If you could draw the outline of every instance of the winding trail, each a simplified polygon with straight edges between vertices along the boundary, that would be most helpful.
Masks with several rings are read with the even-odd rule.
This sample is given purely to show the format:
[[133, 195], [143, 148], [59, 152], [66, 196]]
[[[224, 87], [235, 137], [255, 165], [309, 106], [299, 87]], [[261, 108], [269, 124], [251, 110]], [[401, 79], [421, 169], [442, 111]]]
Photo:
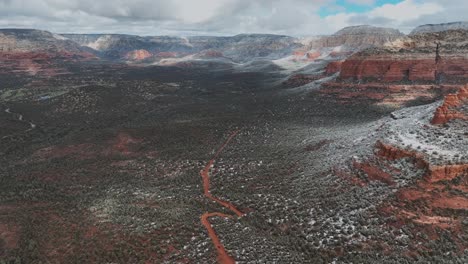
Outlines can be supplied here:
[[[244, 215], [241, 211], [237, 209], [234, 205], [228, 202], [216, 197], [211, 194], [210, 189], [210, 177], [209, 172], [215, 161], [223, 150], [229, 143], [239, 132], [239, 130], [233, 132], [220, 148], [218, 150], [213, 157], [207, 164], [204, 169], [199, 172], [203, 180], [204, 194], [208, 199], [212, 200], [231, 211], [236, 215], [240, 217]], [[225, 214], [220, 212], [215, 212], [211, 213], [205, 212], [201, 217], [201, 221], [207, 230], [210, 237], [218, 253], [218, 262], [221, 264], [232, 264], [236, 262], [227, 252], [209, 221], [209, 218], [217, 216], [215, 217], [233, 218], [233, 216]]]

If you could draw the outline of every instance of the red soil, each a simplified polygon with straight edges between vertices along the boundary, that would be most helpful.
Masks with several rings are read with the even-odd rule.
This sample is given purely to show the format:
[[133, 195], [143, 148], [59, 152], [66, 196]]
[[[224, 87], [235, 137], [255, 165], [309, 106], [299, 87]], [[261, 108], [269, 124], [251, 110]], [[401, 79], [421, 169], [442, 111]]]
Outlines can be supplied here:
[[121, 155], [130, 156], [136, 154], [135, 149], [142, 140], [134, 138], [127, 133], [123, 132], [119, 132], [116, 137], [108, 140], [106, 145], [87, 143], [63, 146], [57, 146], [47, 147], [34, 152], [33, 157], [43, 160], [46, 159], [60, 158], [72, 156], [81, 159], [88, 159], [100, 156], [108, 157], [116, 155]]
[[0, 256], [1, 256], [3, 249], [10, 250], [17, 249], [19, 244], [19, 228], [16, 224], [12, 224], [12, 223], [8, 224], [0, 223], [0, 241], [3, 241], [3, 247], [5, 248], [0, 247]]
[[431, 204], [433, 207], [460, 210], [466, 210], [468, 207], [468, 198], [459, 196], [452, 196], [448, 195], [439, 198], [435, 198], [432, 202]]
[[210, 217], [219, 216], [217, 217], [231, 218], [232, 216], [220, 213], [204, 213], [201, 218], [202, 223], [205, 227], [207, 230], [210, 237], [218, 252], [218, 259], [219, 263], [226, 264], [232, 263], [233, 264], [235, 263], [235, 260], [230, 256], [229, 256], [227, 252], [210, 223], [209, 220]]
[[[215, 161], [222, 151], [229, 143], [240, 131], [234, 131], [225, 142], [218, 150], [202, 171], [199, 172], [203, 180], [204, 194], [208, 199], [212, 200], [236, 214], [239, 217], [245, 214], [238, 210], [235, 206], [228, 202], [220, 199], [214, 196], [210, 192], [210, 185], [209, 172]], [[232, 216], [224, 214], [219, 212], [213, 213], [204, 213], [201, 217], [201, 221], [207, 230], [210, 237], [215, 247], [218, 252], [218, 262], [222, 264], [231, 264], [236, 262], [231, 256], [229, 256], [209, 221], [209, 218], [214, 216], [231, 218]]]
[[368, 176], [369, 180], [374, 181], [380, 181], [389, 185], [394, 186], [395, 184], [394, 179], [393, 181], [392, 175], [382, 170], [376, 165], [369, 162], [365, 163], [353, 162], [353, 167], [362, 171]]
[[361, 187], [364, 187], [368, 184], [366, 182], [346, 171], [335, 168], [333, 171], [334, 175], [335, 175], [352, 184], [353, 185]]

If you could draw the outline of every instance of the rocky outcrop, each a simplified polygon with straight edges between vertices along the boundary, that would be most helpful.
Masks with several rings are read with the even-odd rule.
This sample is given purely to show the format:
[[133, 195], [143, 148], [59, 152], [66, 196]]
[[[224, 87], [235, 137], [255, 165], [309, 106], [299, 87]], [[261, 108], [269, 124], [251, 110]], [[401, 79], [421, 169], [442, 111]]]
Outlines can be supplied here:
[[135, 61], [139, 61], [147, 59], [152, 57], [153, 56], [149, 51], [142, 49], [138, 50], [136, 50], [129, 52], [125, 55], [125, 59]]
[[[422, 156], [414, 151], [406, 150], [378, 141], [375, 146], [376, 150], [376, 154], [381, 157], [391, 160], [396, 160], [409, 157], [414, 158], [417, 160], [423, 160]], [[428, 166], [426, 162], [424, 162], [420, 163], [424, 166]]]
[[421, 34], [426, 33], [432, 33], [445, 31], [450, 30], [457, 30], [459, 29], [468, 30], [468, 22], [451, 22], [453, 23], [433, 24], [421, 25], [414, 29], [410, 34], [411, 35]]
[[383, 143], [379, 140], [376, 144], [376, 154], [381, 157], [391, 160], [397, 160], [405, 158], [412, 158], [418, 167], [427, 171], [424, 178], [426, 181], [431, 183], [443, 181], [449, 181], [459, 176], [464, 175], [468, 175], [468, 164], [438, 165], [433, 165], [426, 161], [424, 155], [415, 151], [402, 149], [398, 147]]
[[328, 82], [323, 84], [322, 89], [318, 92], [323, 96], [333, 100], [338, 101], [344, 104], [358, 104], [363, 103], [367, 104], [371, 103], [388, 106], [393, 108], [407, 105], [414, 102], [423, 103], [429, 103], [435, 101], [443, 95], [457, 89], [460, 85], [417, 85], [395, 84], [387, 84], [383, 82], [366, 83], [362, 84], [339, 82]]
[[464, 175], [468, 176], [468, 164], [458, 164], [454, 165], [447, 165], [433, 166], [429, 166], [428, 174], [425, 177], [428, 182], [433, 182], [448, 181], [453, 179], [459, 176]]
[[364, 81], [402, 82], [404, 81], [421, 82], [435, 82], [440, 80], [457, 82], [458, 81], [468, 80], [468, 59], [462, 55], [458, 56], [447, 56], [443, 58], [443, 62], [436, 63], [435, 54], [407, 54], [403, 55], [397, 54], [383, 54], [367, 55], [358, 54], [348, 59], [343, 63], [340, 78], [345, 80]]
[[461, 112], [456, 109], [461, 106], [468, 101], [468, 84], [466, 86], [460, 89], [458, 93], [454, 94], [448, 94], [445, 98], [444, 102], [441, 106], [437, 108], [433, 118], [431, 122], [433, 124], [444, 124], [451, 120], [456, 119], [463, 119], [468, 120], [468, 116]]
[[328, 64], [325, 70], [326, 74], [329, 75], [334, 74], [340, 72], [342, 67], [343, 61], [333, 61]]

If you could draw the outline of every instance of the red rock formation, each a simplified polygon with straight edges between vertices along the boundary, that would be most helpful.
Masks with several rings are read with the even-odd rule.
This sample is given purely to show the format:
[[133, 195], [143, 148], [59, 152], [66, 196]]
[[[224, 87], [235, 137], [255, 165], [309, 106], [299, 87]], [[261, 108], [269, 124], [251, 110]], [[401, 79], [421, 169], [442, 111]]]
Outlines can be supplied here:
[[414, 63], [410, 63], [410, 67], [408, 69], [404, 68], [403, 70], [408, 72], [408, 79], [411, 81], [435, 81], [436, 79], [437, 67], [433, 60], [429, 59], [428, 60], [416, 61]]
[[461, 175], [465, 175], [468, 176], [468, 164], [460, 164], [456, 165], [451, 165], [433, 166], [429, 166], [429, 172], [425, 177], [428, 182], [438, 182], [444, 180], [451, 180]]
[[153, 56], [149, 51], [142, 49], [138, 50], [134, 50], [130, 52], [129, 52], [125, 55], [125, 59], [129, 60], [138, 61], [147, 59]]
[[382, 143], [381, 141], [377, 141], [376, 146], [375, 146], [377, 150], [376, 154], [381, 157], [391, 160], [395, 160], [404, 158], [411, 157], [418, 159], [422, 159], [422, 157], [415, 152], [413, 151], [404, 150], [400, 148], [386, 144]]
[[446, 96], [444, 102], [441, 106], [437, 108], [433, 118], [431, 122], [433, 124], [443, 124], [453, 119], [464, 119], [468, 120], [468, 116], [463, 113], [454, 109], [460, 106], [468, 100], [468, 84], [466, 86], [460, 89], [458, 93], [454, 94], [450, 94]]
[[382, 143], [380, 140], [376, 144], [377, 151], [376, 153], [378, 156], [386, 158], [390, 160], [395, 160], [410, 157], [408, 158], [413, 158], [418, 167], [426, 170], [425, 179], [428, 182], [432, 183], [441, 181], [446, 180], [451, 180], [461, 175], [468, 175], [468, 164], [444, 165], [434, 165], [430, 164], [424, 159], [423, 155], [415, 151], [411, 151], [402, 149], [397, 147]]
[[464, 241], [459, 239], [459, 235], [463, 227], [462, 223], [468, 204], [467, 194], [468, 190], [468, 164], [448, 165], [442, 165], [438, 166], [432, 165], [425, 161], [423, 154], [413, 151], [405, 150], [381, 142], [377, 142], [377, 155], [392, 160], [406, 158], [413, 158], [414, 162], [418, 163], [420, 168], [426, 171], [425, 176], [414, 183], [397, 191], [395, 195], [395, 199], [391, 199], [388, 203], [384, 202], [378, 210], [383, 214], [392, 218], [387, 224], [399, 228], [406, 225], [411, 233], [426, 233], [427, 239], [433, 241], [439, 238], [441, 233], [439, 229], [445, 230], [459, 247], [459, 252], [463, 252], [466, 248]]
[[371, 162], [360, 163], [360, 162], [355, 161], [352, 166], [356, 169], [360, 170], [365, 173], [368, 177], [369, 180], [374, 181], [380, 181], [389, 185], [394, 186], [395, 184], [394, 179], [393, 181], [392, 175], [386, 172], [381, 169], [376, 165]]
[[447, 80], [453, 80], [468, 79], [468, 59], [458, 57], [450, 58], [446, 58], [438, 65], [432, 55], [432, 54], [412, 56], [402, 56], [393, 54], [383, 55], [376, 55], [356, 55], [345, 61], [342, 66], [342, 70], [340, 75], [341, 79], [350, 80], [378, 80], [388, 82], [398, 82], [407, 80], [412, 81], [436, 81], [439, 76], [443, 76]]
[[443, 94], [445, 94], [456, 89], [458, 89], [459, 85], [406, 85], [394, 84], [390, 85], [383, 83], [369, 83], [361, 84], [338, 82], [329, 82], [322, 85], [322, 89], [319, 91], [322, 96], [327, 97], [331, 100], [335, 100], [345, 104], [368, 103], [377, 103], [392, 106], [402, 106], [410, 102], [418, 100], [418, 101], [425, 100], [428, 102], [435, 100], [439, 95], [433, 91], [438, 91]]
[[308, 52], [306, 55], [307, 59], [312, 61], [320, 57], [321, 55], [321, 53], [317, 51], [313, 52]]
[[64, 51], [60, 52], [53, 52], [55, 53], [34, 51], [28, 52], [20, 51], [22, 52], [0, 52], [0, 71], [4, 73], [16, 73], [32, 75], [53, 76], [60, 74], [67, 73], [62, 62], [71, 61], [69, 62], [82, 61], [97, 59], [93, 54], [86, 52], [73, 53]]
[[326, 68], [326, 74], [329, 75], [334, 74], [341, 71], [341, 66], [342, 68], [343, 61], [333, 61], [328, 64]]

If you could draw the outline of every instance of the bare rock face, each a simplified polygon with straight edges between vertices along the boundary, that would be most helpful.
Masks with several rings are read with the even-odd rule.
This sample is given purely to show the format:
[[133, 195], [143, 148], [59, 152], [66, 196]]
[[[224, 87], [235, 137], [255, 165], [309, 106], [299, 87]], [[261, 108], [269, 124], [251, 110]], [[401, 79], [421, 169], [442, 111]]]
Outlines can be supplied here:
[[343, 61], [331, 61], [327, 66], [325, 71], [327, 75], [335, 74], [336, 73], [340, 72], [342, 67]]
[[444, 58], [443, 62], [437, 63], [435, 59], [435, 54], [431, 59], [430, 54], [405, 55], [393, 54], [375, 55], [370, 56], [354, 55], [343, 63], [342, 69], [340, 77], [343, 79], [349, 79], [359, 81], [381, 81], [390, 82], [413, 81], [426, 81], [433, 82], [442, 78], [446, 80], [459, 81], [468, 80], [468, 58], [463, 55], [448, 56]]
[[464, 86], [466, 87], [461, 88], [459, 92], [455, 94], [448, 94], [445, 98], [444, 103], [439, 107], [437, 109], [431, 122], [433, 124], [444, 124], [451, 120], [455, 119], [459, 119], [468, 120], [468, 116], [464, 113], [456, 109], [467, 103], [468, 99], [468, 85]]
[[400, 39], [382, 48], [367, 49], [352, 56], [343, 63], [340, 77], [344, 80], [351, 80], [363, 82], [370, 81], [395, 82], [440, 82], [463, 83], [468, 81], [468, 58], [467, 54], [468, 48], [465, 43], [468, 36], [468, 31], [461, 30], [422, 34]]
[[440, 32], [450, 30], [456, 30], [460, 29], [464, 30], [468, 30], [468, 22], [451, 22], [453, 23], [433, 24], [421, 25], [414, 29], [409, 35], [413, 35], [425, 33], [429, 33]]

